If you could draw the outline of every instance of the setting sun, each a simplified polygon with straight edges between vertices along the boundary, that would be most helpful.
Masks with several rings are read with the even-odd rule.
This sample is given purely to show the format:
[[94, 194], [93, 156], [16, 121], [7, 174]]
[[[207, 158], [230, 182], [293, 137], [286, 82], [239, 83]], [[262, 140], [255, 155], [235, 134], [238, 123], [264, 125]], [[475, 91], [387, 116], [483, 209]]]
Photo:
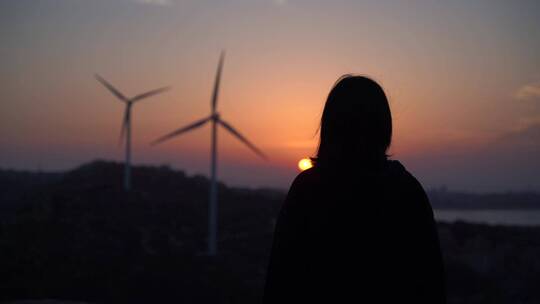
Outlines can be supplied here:
[[309, 169], [310, 168], [314, 166], [309, 158], [302, 158], [298, 163], [298, 168], [302, 171]]

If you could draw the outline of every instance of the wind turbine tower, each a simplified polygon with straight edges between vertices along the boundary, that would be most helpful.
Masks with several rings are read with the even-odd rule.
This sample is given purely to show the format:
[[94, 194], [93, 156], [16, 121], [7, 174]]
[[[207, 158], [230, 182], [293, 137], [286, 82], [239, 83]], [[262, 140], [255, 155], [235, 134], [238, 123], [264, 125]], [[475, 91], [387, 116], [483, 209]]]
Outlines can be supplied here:
[[217, 110], [217, 104], [221, 75], [223, 67], [225, 53], [222, 50], [217, 69], [211, 102], [211, 110], [210, 115], [202, 119], [196, 121], [188, 125], [178, 129], [159, 138], [152, 142], [152, 146], [202, 126], [209, 122], [211, 123], [211, 178], [209, 196], [208, 221], [208, 255], [213, 256], [217, 255], [217, 233], [218, 211], [218, 201], [217, 196], [218, 192], [217, 185], [217, 130], [218, 124], [238, 139], [259, 156], [267, 160], [265, 154], [249, 141], [230, 124], [223, 120]]
[[124, 182], [124, 189], [127, 193], [131, 188], [131, 113], [134, 103], [141, 100], [161, 93], [169, 89], [169, 87], [164, 87], [149, 91], [135, 96], [129, 99], [97, 73], [94, 77], [116, 97], [121, 101], [125, 103], [124, 117], [123, 117], [120, 136], [120, 143], [125, 145], [125, 159]]

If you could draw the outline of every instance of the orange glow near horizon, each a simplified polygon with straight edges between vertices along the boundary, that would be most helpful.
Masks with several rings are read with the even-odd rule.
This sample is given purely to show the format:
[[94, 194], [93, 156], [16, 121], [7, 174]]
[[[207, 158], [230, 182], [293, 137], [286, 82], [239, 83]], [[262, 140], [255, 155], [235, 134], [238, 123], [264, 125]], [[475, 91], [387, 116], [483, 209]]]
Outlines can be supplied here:
[[[208, 173], [211, 126], [207, 125], [158, 146], [149, 146], [150, 142], [167, 133], [208, 116], [219, 55], [223, 48], [226, 52], [217, 105], [220, 116], [269, 157], [267, 161], [260, 159], [238, 139], [222, 128], [218, 132], [219, 178], [239, 184], [285, 186], [297, 171], [298, 161], [316, 151], [321, 116], [328, 93], [337, 79], [347, 73], [366, 75], [379, 82], [388, 97], [393, 119], [392, 158], [405, 160], [412, 168], [432, 177], [431, 182], [453, 184], [459, 177], [432, 167], [438, 163], [459, 162], [455, 167], [465, 172], [487, 151], [509, 151], [518, 145], [511, 140], [522, 140], [528, 152], [532, 141], [528, 139], [540, 122], [539, 94], [540, 78], [535, 63], [540, 62], [539, 35], [525, 36], [521, 33], [538, 33], [538, 12], [534, 3], [509, 3], [485, 6], [473, 3], [444, 3], [429, 5], [421, 3], [384, 3], [380, 1], [353, 1], [327, 2], [309, 5], [300, 1], [236, 1], [218, 4], [204, 1], [125, 1], [43, 1], [37, 6], [25, 1], [8, 1], [2, 8], [11, 18], [0, 18], [6, 33], [2, 43], [3, 57], [1, 78], [0, 167], [28, 169], [65, 170], [95, 158], [124, 160], [124, 150], [117, 145], [125, 106], [93, 78], [97, 72], [125, 95], [132, 96], [161, 86], [172, 86], [171, 91], [134, 104], [132, 116], [132, 160], [134, 164], [166, 164], [192, 172]], [[503, 156], [493, 156], [493, 163], [507, 163]], [[501, 172], [500, 182], [509, 179]], [[503, 25], [499, 16], [508, 17]], [[508, 159], [519, 159], [509, 153]]]

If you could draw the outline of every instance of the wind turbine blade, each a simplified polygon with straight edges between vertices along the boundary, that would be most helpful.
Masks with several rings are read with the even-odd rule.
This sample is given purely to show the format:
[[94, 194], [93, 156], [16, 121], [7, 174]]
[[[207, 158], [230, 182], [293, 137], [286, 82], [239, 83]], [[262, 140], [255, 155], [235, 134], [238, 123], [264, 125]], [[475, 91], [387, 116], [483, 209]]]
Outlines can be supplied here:
[[122, 145], [125, 141], [126, 132], [128, 121], [128, 106], [126, 106], [126, 108], [124, 112], [124, 116], [122, 122], [121, 130], [119, 140], [119, 145]]
[[245, 144], [253, 151], [258, 155], [264, 159], [268, 159], [266, 155], [254, 145], [250, 142], [242, 135], [235, 129], [229, 124], [221, 119], [216, 120], [226, 129], [230, 132], [241, 141]]
[[104, 86], [114, 95], [121, 100], [125, 102], [126, 102], [129, 100], [121, 93], [108, 82], [98, 74], [95, 74], [95, 78]]
[[215, 113], [217, 105], [218, 94], [221, 76], [224, 61], [225, 53], [223, 50], [220, 55], [220, 57], [216, 74], [213, 93], [212, 98], [212, 113]]
[[166, 91], [170, 89], [170, 87], [164, 87], [160, 88], [150, 91], [134, 96], [131, 100], [133, 102], [150, 97], [154, 95], [156, 95]]
[[211, 119], [211, 117], [207, 117], [205, 118], [197, 121], [193, 123], [178, 129], [159, 138], [150, 143], [152, 144], [150, 145], [155, 145], [171, 138], [199, 127], [203, 125]]

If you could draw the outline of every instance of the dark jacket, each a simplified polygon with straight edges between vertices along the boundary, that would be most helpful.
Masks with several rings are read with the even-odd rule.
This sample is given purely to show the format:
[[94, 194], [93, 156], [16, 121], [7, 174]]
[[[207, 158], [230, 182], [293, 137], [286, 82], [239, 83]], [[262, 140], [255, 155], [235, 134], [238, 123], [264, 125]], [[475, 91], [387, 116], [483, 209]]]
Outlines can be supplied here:
[[265, 286], [264, 303], [275, 303], [323, 301], [337, 303], [342, 300], [351, 303], [363, 299], [370, 303], [445, 303], [445, 289], [444, 270], [437, 231], [429, 201], [420, 183], [397, 161], [386, 161], [380, 168], [371, 170], [353, 170], [338, 172], [326, 172], [316, 167], [300, 173], [293, 182], [277, 219]]

